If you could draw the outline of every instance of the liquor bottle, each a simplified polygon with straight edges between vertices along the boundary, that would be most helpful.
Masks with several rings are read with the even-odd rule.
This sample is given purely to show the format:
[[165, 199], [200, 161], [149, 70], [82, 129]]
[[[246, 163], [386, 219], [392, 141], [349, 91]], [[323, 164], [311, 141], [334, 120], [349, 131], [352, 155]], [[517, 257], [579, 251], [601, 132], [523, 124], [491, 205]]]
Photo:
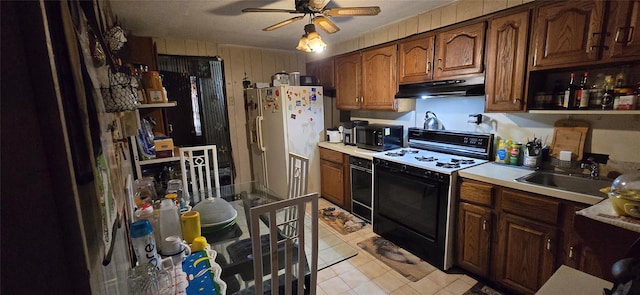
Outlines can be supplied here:
[[575, 83], [575, 73], [571, 73], [570, 77], [570, 81], [564, 92], [563, 109], [576, 109], [575, 100], [576, 102], [576, 93], [579, 87]]
[[575, 108], [582, 109], [588, 109], [590, 97], [590, 92], [587, 82], [588, 84], [588, 72], [584, 72], [584, 74], [579, 86], [579, 88], [576, 93], [575, 104]]
[[564, 89], [561, 85], [561, 81], [560, 80], [556, 80], [554, 88], [553, 93], [552, 92], [553, 97], [551, 105], [551, 108], [556, 109], [562, 109], [563, 107], [564, 93]]
[[590, 89], [590, 97], [589, 108], [592, 109], [601, 109], [602, 107], [602, 103], [601, 105], [602, 100], [604, 85], [604, 79], [605, 75], [602, 73], [598, 73], [596, 76], [595, 82], [593, 84]]
[[603, 110], [609, 110], [613, 109], [613, 102], [615, 94], [614, 91], [614, 80], [612, 76], [608, 75], [605, 78], [603, 88], [603, 93], [602, 97], [601, 106]]

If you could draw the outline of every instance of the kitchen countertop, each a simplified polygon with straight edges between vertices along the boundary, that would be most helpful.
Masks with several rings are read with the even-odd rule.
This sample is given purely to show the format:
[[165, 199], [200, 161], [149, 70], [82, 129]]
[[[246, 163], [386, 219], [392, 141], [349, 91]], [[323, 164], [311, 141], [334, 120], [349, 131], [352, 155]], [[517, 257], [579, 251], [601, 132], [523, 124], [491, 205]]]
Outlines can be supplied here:
[[613, 287], [613, 283], [604, 280], [569, 267], [563, 264], [538, 291], [535, 295], [554, 295], [558, 294], [569, 295], [573, 294], [580, 295], [586, 295], [590, 294], [597, 295], [603, 294], [603, 288], [611, 289]]
[[533, 173], [535, 171], [524, 167], [518, 166], [513, 166], [491, 162], [464, 169], [458, 171], [458, 175], [465, 178], [481, 181], [523, 191], [544, 195], [576, 202], [593, 205], [603, 200], [604, 196], [600, 197], [557, 189], [544, 187], [536, 185], [518, 182], [514, 179]]
[[342, 143], [331, 143], [326, 141], [324, 142], [318, 142], [318, 146], [336, 151], [347, 154], [351, 156], [359, 157], [365, 159], [372, 160], [374, 154], [379, 152], [360, 148], [356, 147], [357, 146], [346, 145]]

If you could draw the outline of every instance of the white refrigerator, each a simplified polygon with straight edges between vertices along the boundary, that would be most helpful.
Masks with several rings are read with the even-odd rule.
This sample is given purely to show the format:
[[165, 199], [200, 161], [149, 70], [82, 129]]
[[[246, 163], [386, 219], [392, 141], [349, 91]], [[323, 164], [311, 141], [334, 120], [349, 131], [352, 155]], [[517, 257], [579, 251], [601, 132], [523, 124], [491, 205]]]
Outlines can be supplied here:
[[318, 142], [324, 140], [323, 90], [321, 86], [280, 86], [275, 87], [244, 90], [245, 94], [248, 123], [247, 123], [253, 180], [262, 183], [279, 196], [287, 197], [288, 165], [288, 156], [290, 152], [309, 158], [309, 166], [308, 192], [320, 192], [320, 162]]

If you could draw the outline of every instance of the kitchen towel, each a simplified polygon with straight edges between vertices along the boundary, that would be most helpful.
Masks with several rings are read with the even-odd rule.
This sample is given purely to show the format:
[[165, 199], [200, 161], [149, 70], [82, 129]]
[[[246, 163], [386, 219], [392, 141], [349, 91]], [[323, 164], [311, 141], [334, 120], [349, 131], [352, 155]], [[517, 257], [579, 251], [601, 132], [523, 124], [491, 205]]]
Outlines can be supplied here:
[[359, 246], [373, 256], [411, 281], [415, 282], [423, 278], [437, 269], [435, 267], [389, 241], [379, 236], [374, 236], [358, 243]]
[[340, 234], [345, 235], [355, 232], [367, 226], [367, 223], [356, 217], [348, 212], [336, 207], [328, 207], [319, 209], [319, 218], [328, 225], [332, 228], [340, 233]]

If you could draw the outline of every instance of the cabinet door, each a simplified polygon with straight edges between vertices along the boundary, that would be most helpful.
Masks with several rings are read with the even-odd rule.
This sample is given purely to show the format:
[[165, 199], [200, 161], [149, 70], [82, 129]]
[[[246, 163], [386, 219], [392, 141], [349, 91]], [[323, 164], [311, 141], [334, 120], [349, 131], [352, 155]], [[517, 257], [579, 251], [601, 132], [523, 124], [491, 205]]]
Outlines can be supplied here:
[[608, 21], [607, 31], [610, 35], [607, 38], [605, 43], [603, 59], [617, 59], [631, 57], [640, 57], [640, 0], [621, 0], [619, 1], [610, 1], [610, 11]]
[[487, 36], [487, 60], [486, 83], [486, 101], [485, 110], [490, 111], [522, 111], [526, 104], [524, 101], [524, 89], [527, 49], [527, 42], [529, 26], [529, 11], [523, 12], [494, 19], [490, 21]]
[[583, 209], [587, 207], [586, 205], [572, 205], [574, 206], [569, 206], [566, 219], [568, 221], [566, 226], [565, 226], [567, 234], [567, 241], [564, 247], [562, 255], [562, 264], [564, 264], [603, 279], [610, 279], [608, 273], [605, 273], [600, 265], [595, 252], [591, 249], [574, 229], [574, 222], [575, 212]]
[[534, 35], [532, 45], [532, 64], [534, 68], [541, 68], [557, 66], [564, 66], [577, 63], [589, 62], [598, 59], [600, 46], [602, 40], [603, 16], [605, 1], [561, 1], [539, 7], [535, 16]]
[[343, 165], [331, 162], [324, 160], [320, 160], [321, 174], [321, 195], [330, 201], [337, 205], [341, 207], [345, 207], [344, 200], [344, 184]]
[[498, 248], [496, 252], [497, 265], [496, 270], [496, 281], [521, 294], [533, 294], [548, 280], [555, 270], [556, 252], [558, 240], [558, 229], [552, 226], [507, 213], [503, 213], [500, 217], [498, 236]]
[[362, 105], [362, 109], [375, 110], [390, 110], [392, 111], [396, 109], [395, 100], [395, 95], [398, 89], [396, 77], [397, 77], [397, 53], [396, 44], [388, 46], [382, 47], [364, 51], [362, 55], [362, 92], [363, 96]]
[[335, 89], [334, 76], [334, 60], [330, 58], [322, 60], [311, 62], [306, 64], [307, 70], [307, 74], [314, 76], [318, 79], [318, 83], [326, 89]]
[[463, 75], [481, 73], [483, 72], [483, 54], [485, 30], [485, 22], [478, 23], [438, 33], [436, 37], [436, 64], [435, 79], [448, 78]]
[[362, 98], [361, 79], [362, 66], [360, 52], [338, 57], [335, 60], [335, 75], [336, 97], [336, 104], [338, 109], [345, 110], [360, 109], [360, 101]]
[[457, 233], [458, 237], [456, 258], [458, 266], [483, 277], [488, 277], [489, 273], [489, 265], [491, 250], [492, 214], [490, 209], [483, 207], [461, 202], [459, 206], [458, 226]]
[[399, 84], [423, 82], [431, 80], [433, 76], [433, 60], [434, 54], [435, 36], [431, 35], [426, 36], [421, 36], [416, 39], [410, 39], [399, 43], [398, 48]]

